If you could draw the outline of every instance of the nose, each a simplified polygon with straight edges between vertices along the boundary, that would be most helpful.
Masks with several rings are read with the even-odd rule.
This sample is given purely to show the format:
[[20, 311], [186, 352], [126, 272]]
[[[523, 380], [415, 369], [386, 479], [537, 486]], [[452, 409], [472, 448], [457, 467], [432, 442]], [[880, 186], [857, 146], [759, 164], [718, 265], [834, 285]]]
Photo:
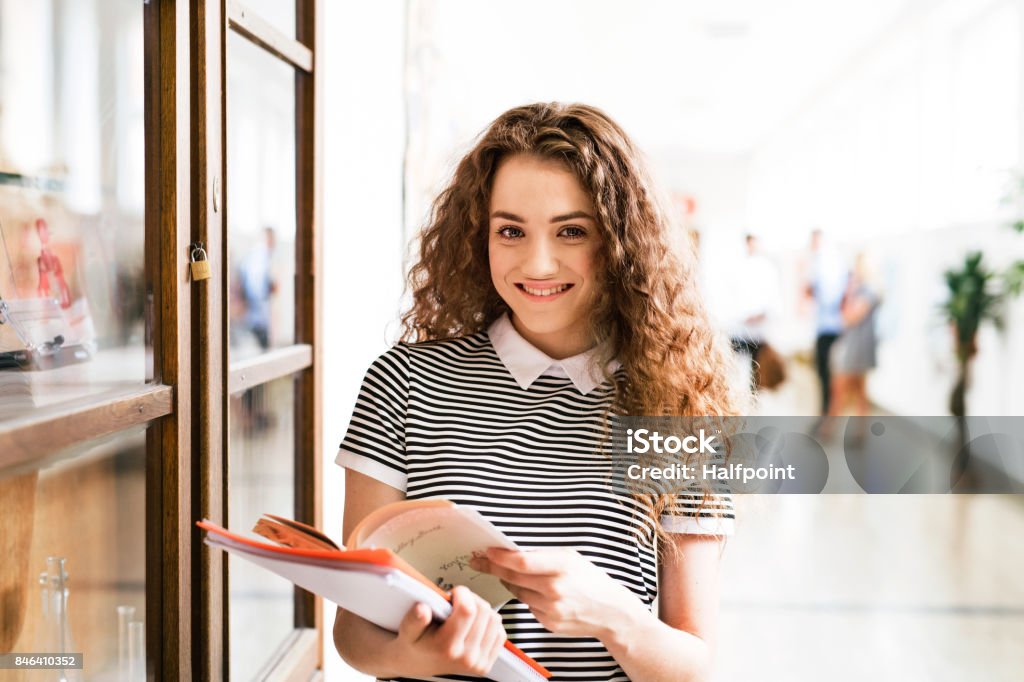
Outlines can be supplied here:
[[542, 279], [556, 275], [559, 269], [556, 247], [545, 238], [530, 240], [521, 269], [524, 275], [532, 279]]

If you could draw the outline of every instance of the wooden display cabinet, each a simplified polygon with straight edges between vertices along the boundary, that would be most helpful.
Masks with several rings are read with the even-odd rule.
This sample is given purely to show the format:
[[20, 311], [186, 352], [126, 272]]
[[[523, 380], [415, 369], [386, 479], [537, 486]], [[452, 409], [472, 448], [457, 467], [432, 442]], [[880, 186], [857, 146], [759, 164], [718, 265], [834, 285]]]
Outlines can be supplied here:
[[[55, 99], [4, 96], [5, 112], [0, 117], [0, 225], [23, 236], [6, 244], [21, 284], [0, 269], [0, 295], [10, 300], [47, 295], [33, 278], [54, 275], [40, 264], [47, 242], [27, 228], [34, 215], [61, 215], [51, 250], [61, 261], [80, 314], [60, 312], [86, 349], [75, 366], [0, 369], [0, 628], [0, 653], [40, 651], [46, 640], [39, 579], [49, 556], [64, 556], [68, 575], [67, 619], [75, 650], [85, 653], [84, 679], [120, 679], [123, 654], [117, 607], [135, 608], [135, 620], [145, 621], [145, 677], [156, 680], [309, 679], [320, 668], [321, 612], [318, 601], [288, 585], [283, 592], [288, 619], [272, 636], [232, 622], [232, 609], [250, 609], [223, 555], [206, 548], [194, 522], [205, 517], [222, 524], [266, 501], [304, 521], [320, 524], [320, 357], [320, 77], [317, 0], [249, 6], [233, 0], [95, 0], [44, 0], [3, 14], [0, 40], [20, 41], [43, 35]], [[237, 310], [246, 249], [252, 247], [252, 226], [231, 219], [257, 200], [241, 159], [253, 144], [262, 145], [263, 177], [288, 177], [291, 190], [256, 218], [285, 223], [267, 267], [280, 275], [268, 296], [269, 334], [254, 327], [251, 298], [244, 316]], [[274, 97], [285, 104], [269, 119], [237, 92], [260, 89], [250, 70], [233, 68], [241, 59], [270, 60], [285, 81]], [[42, 131], [51, 130], [52, 159], [43, 159], [3, 126], [15, 100]], [[210, 279], [192, 281], [188, 262], [197, 242], [202, 242], [210, 264]], [[258, 658], [248, 669], [230, 658], [240, 641], [254, 643]], [[36, 679], [7, 669], [0, 680]], [[243, 134], [252, 124], [266, 129], [254, 139]], [[0, 324], [0, 353], [11, 342]], [[268, 494], [265, 475], [279, 484]], [[263, 589], [259, 576], [246, 589]]]

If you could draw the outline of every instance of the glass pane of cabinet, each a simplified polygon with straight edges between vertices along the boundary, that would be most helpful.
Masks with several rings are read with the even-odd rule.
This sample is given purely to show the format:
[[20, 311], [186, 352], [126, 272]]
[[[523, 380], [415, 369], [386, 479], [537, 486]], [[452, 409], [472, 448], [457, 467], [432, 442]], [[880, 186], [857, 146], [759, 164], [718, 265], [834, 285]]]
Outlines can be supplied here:
[[[3, 608], [0, 620], [0, 651], [62, 653], [83, 652], [84, 670], [67, 672], [66, 679], [112, 680], [131, 679], [126, 674], [144, 671], [145, 571], [145, 431], [135, 428], [39, 471], [0, 478], [0, 517], [4, 525], [0, 538], [0, 598]], [[59, 671], [0, 670], [0, 680], [15, 682], [55, 678]]]
[[[276, 380], [230, 397], [228, 495], [229, 527], [240, 532], [250, 531], [262, 514], [269, 513], [294, 518], [295, 459], [294, 454], [294, 381], [291, 377]], [[229, 604], [230, 670], [232, 679], [252, 679], [294, 628], [294, 591], [291, 583], [249, 562], [232, 557], [229, 561]]]
[[0, 422], [58, 403], [146, 383], [144, 259], [144, 130], [143, 5], [134, 0], [57, 0], [16, 2], [0, 1]]
[[233, 32], [229, 34], [227, 57], [227, 207], [229, 266], [230, 358], [232, 362], [262, 353], [272, 348], [290, 345], [294, 342], [294, 292], [296, 209], [295, 136], [295, 76], [293, 68]]

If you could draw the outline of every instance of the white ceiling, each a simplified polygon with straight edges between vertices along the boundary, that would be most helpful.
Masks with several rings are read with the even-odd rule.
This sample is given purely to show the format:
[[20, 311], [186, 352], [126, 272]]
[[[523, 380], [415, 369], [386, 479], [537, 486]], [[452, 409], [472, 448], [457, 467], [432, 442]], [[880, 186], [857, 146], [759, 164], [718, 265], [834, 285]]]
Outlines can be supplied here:
[[434, 48], [430, 62], [442, 65], [430, 87], [459, 118], [458, 128], [477, 131], [504, 108], [532, 100], [584, 101], [602, 107], [622, 123], [646, 150], [659, 153], [675, 150], [732, 155], [747, 152], [836, 78], [881, 36], [909, 6], [938, 0], [697, 0], [630, 2], [567, 0], [519, 0], [511, 4], [465, 0], [420, 0], [413, 16], [424, 22]]

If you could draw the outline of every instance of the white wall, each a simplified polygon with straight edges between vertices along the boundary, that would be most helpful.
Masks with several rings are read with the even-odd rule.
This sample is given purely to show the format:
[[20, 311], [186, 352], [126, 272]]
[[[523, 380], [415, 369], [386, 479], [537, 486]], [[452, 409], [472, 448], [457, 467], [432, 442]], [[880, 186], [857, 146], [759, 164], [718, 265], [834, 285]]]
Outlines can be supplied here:
[[[323, 525], [329, 536], [342, 537], [343, 472], [332, 462], [342, 439], [363, 374], [372, 360], [387, 348], [398, 312], [402, 278], [402, 172], [405, 141], [403, 86], [404, 48], [404, 2], [365, 3], [323, 2], [324, 74], [324, 268], [324, 431], [322, 453], [324, 465]], [[325, 609], [324, 678], [333, 682], [372, 679], [350, 669], [336, 654], [330, 637], [335, 611]]]
[[703, 244], [707, 239], [736, 241], [736, 250], [741, 251], [743, 235], [752, 228], [748, 225], [746, 200], [749, 164], [749, 157], [744, 154], [714, 154], [687, 149], [660, 148], [643, 149], [655, 181], [671, 195], [688, 195], [697, 198], [696, 210], [692, 218], [692, 226], [700, 231]]
[[[749, 171], [748, 217], [783, 249], [803, 248], [811, 228], [821, 227], [850, 254], [866, 248], [878, 268], [888, 301], [882, 315], [879, 367], [869, 381], [873, 400], [901, 414], [945, 414], [954, 375], [951, 339], [935, 308], [945, 295], [942, 271], [961, 263], [968, 250], [981, 249], [991, 267], [1005, 264], [1011, 257], [1024, 258], [1024, 239], [1005, 228], [1008, 215], [999, 205], [1012, 169], [1021, 169], [1024, 140], [1022, 44], [1024, 33], [1024, 0], [949, 0], [919, 3], [822, 89], [789, 121], [754, 150]], [[973, 414], [1024, 414], [1024, 355], [1021, 350], [1023, 300], [1018, 299], [1011, 307], [1006, 334], [1000, 338], [991, 328], [983, 330], [967, 409]]]

